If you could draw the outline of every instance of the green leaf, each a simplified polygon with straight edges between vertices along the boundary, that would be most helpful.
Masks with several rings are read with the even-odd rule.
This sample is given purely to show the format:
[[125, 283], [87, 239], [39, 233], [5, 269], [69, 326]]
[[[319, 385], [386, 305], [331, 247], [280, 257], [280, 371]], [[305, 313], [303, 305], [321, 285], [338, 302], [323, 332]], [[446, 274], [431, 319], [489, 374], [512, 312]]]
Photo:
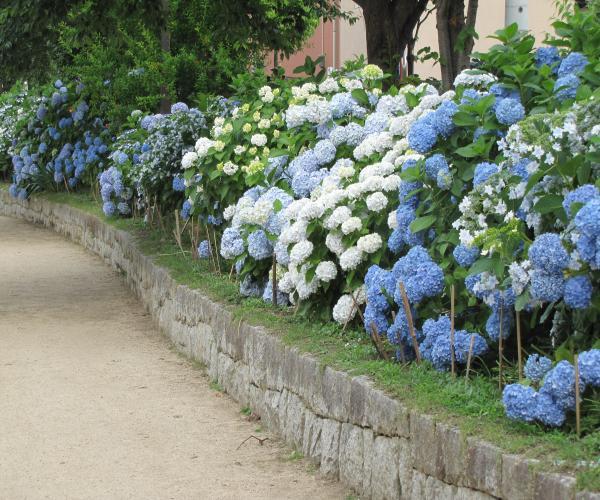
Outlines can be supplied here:
[[480, 258], [469, 268], [468, 275], [478, 274], [482, 272], [489, 272], [494, 270], [496, 263], [494, 258], [489, 258], [484, 257]]
[[535, 204], [534, 209], [541, 214], [546, 214], [562, 208], [563, 197], [559, 195], [552, 194], [548, 194], [540, 198], [538, 202]]
[[464, 111], [459, 111], [453, 116], [453, 120], [456, 125], [461, 126], [475, 126], [479, 123], [476, 117]]
[[455, 150], [455, 153], [463, 157], [468, 158], [473, 158], [479, 156], [480, 152], [478, 149], [476, 144], [471, 144], [466, 146], [459, 148]]
[[434, 215], [430, 215], [417, 218], [410, 224], [410, 228], [413, 233], [417, 233], [430, 227], [434, 224], [438, 217]]
[[530, 297], [528, 292], [526, 292], [519, 296], [518, 296], [515, 302], [515, 308], [517, 311], [521, 311], [526, 307], [530, 300]]
[[368, 106], [370, 105], [368, 96], [366, 92], [362, 89], [354, 89], [351, 93], [352, 96], [358, 103], [363, 105]]

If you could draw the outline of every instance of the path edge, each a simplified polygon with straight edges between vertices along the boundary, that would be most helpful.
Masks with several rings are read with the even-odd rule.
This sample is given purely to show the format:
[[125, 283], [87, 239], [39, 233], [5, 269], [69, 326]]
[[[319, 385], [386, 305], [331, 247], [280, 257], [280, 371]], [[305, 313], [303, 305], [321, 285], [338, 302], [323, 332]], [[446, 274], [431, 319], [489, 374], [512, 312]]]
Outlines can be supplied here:
[[18, 218], [49, 228], [101, 257], [109, 265], [122, 273], [128, 286], [141, 301], [162, 333], [169, 337], [180, 352], [206, 366], [208, 375], [241, 405], [260, 415], [263, 425], [315, 462], [324, 475], [338, 480], [364, 498], [381, 499], [483, 500], [497, 498], [512, 500], [600, 500], [600, 493], [576, 492], [576, 479], [570, 475], [543, 472], [536, 460], [505, 453], [494, 445], [473, 437], [466, 437], [459, 429], [437, 421], [431, 416], [412, 410], [373, 386], [368, 377], [351, 375], [321, 365], [316, 359], [284, 344], [281, 340], [261, 327], [252, 326], [235, 319], [230, 309], [175, 281], [166, 270], [141, 253], [130, 234], [111, 226], [95, 216], [69, 206], [34, 197], [27, 200], [16, 200], [0, 189], [0, 215]]

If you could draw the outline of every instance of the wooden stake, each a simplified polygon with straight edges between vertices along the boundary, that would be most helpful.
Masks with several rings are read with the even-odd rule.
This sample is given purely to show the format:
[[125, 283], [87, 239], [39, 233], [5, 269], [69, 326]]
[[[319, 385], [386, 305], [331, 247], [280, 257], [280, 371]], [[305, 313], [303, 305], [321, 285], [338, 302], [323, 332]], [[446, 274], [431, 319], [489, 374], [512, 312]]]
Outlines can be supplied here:
[[451, 365], [451, 373], [454, 378], [456, 376], [455, 367], [455, 288], [453, 283], [451, 286], [451, 313], [450, 338], [450, 343]]
[[405, 288], [402, 282], [399, 282], [399, 286], [403, 301], [404, 308], [408, 323], [409, 329], [410, 334], [412, 338], [413, 346], [416, 356], [416, 362], [420, 363], [421, 359], [420, 352], [414, 328], [413, 320], [408, 299]]
[[518, 360], [518, 376], [520, 382], [523, 378], [522, 355], [521, 332], [520, 323], [520, 312], [516, 310], [516, 332], [517, 338]]
[[[217, 244], [216, 233], [213, 227], [213, 236], [215, 252], [215, 257], [217, 264], [218, 269], [218, 273], [221, 274], [220, 261], [219, 257], [216, 250], [218, 248]], [[209, 239], [209, 245], [210, 243], [210, 237]]]
[[229, 280], [233, 279], [232, 278], [235, 267], [235, 262], [233, 265], [232, 263], [231, 269], [229, 275]]
[[346, 329], [349, 323], [353, 318], [353, 314], [355, 309], [356, 303], [356, 301], [353, 301], [352, 307], [346, 320], [343, 327], [342, 332], [343, 333]]
[[503, 359], [503, 308], [501, 302], [500, 312], [499, 335], [499, 371], [498, 375], [499, 387], [500, 391], [502, 391]]
[[278, 306], [277, 301], [277, 286], [276, 265], [276, 260], [275, 255], [273, 255], [272, 260], [272, 302], [274, 307]]
[[465, 383], [467, 383], [469, 379], [469, 375], [472, 357], [473, 350], [474, 346], [475, 335], [473, 334], [472, 333], [470, 340], [467, 362], [466, 366]]
[[378, 353], [384, 360], [389, 361], [389, 357], [387, 353], [384, 348], [376, 326], [374, 322], [371, 322], [371, 327], [372, 333], [371, 338], [374, 345]]
[[354, 306], [358, 313], [360, 317], [364, 324], [364, 317], [362, 312], [355, 297], [354, 292], [351, 292], [350, 294], [352, 298]]
[[580, 388], [579, 390], [580, 384], [579, 375], [578, 358], [578, 354], [575, 354], [574, 357], [575, 382], [575, 400], [576, 422], [576, 429], [577, 437], [579, 438], [581, 434], [580, 421]]

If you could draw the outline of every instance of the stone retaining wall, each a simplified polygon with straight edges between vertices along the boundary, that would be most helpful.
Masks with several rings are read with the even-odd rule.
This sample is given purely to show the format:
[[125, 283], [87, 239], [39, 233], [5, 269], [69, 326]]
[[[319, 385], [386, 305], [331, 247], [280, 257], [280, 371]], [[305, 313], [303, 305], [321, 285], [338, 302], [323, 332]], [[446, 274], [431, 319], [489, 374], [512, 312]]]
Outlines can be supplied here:
[[138, 250], [131, 235], [110, 226], [93, 216], [68, 206], [34, 198], [28, 201], [16, 201], [0, 189], [0, 214], [21, 218], [50, 228], [100, 256], [114, 268], [122, 271], [129, 286], [141, 300], [161, 330], [170, 337], [182, 353], [206, 365], [209, 375], [235, 399], [261, 416], [263, 424], [318, 464], [324, 474], [338, 479], [365, 498], [381, 499], [388, 498], [439, 500], [480, 500], [498, 498], [517, 500], [600, 499], [599, 494], [575, 493], [575, 481], [573, 477], [539, 471], [535, 461], [504, 453], [495, 446], [474, 438], [467, 438], [457, 429], [436, 421], [432, 417], [411, 411], [399, 402], [372, 386], [366, 377], [356, 377], [328, 368], [322, 368], [317, 360], [283, 344], [277, 337], [260, 328], [235, 320], [230, 309], [205, 297], [199, 292], [177, 284], [165, 269], [160, 268]]

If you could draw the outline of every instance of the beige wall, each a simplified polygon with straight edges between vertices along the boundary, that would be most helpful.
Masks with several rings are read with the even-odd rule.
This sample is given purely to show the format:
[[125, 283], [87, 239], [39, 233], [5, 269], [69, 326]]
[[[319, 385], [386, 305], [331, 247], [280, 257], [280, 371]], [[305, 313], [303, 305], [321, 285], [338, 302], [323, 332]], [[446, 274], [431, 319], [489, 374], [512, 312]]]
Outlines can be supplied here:
[[[343, 9], [354, 13], [359, 19], [352, 27], [347, 21], [339, 22], [340, 38], [339, 57], [335, 59], [342, 62], [359, 54], [366, 54], [366, 44], [364, 22], [362, 18], [362, 10], [351, 0], [342, 0], [341, 4]], [[484, 50], [492, 46], [496, 41], [486, 37], [505, 26], [505, 0], [480, 0], [476, 25], [476, 29], [480, 39], [476, 41], [475, 50]], [[528, 0], [527, 21], [528, 28], [536, 38], [537, 43], [541, 44], [545, 33], [552, 30], [551, 25], [551, 19], [555, 13], [554, 0]], [[434, 51], [438, 51], [437, 34], [434, 12], [421, 27], [417, 49], [428, 46]], [[425, 63], [417, 63], [414, 70], [422, 76], [440, 78], [439, 66], [433, 66], [430, 60]]]

